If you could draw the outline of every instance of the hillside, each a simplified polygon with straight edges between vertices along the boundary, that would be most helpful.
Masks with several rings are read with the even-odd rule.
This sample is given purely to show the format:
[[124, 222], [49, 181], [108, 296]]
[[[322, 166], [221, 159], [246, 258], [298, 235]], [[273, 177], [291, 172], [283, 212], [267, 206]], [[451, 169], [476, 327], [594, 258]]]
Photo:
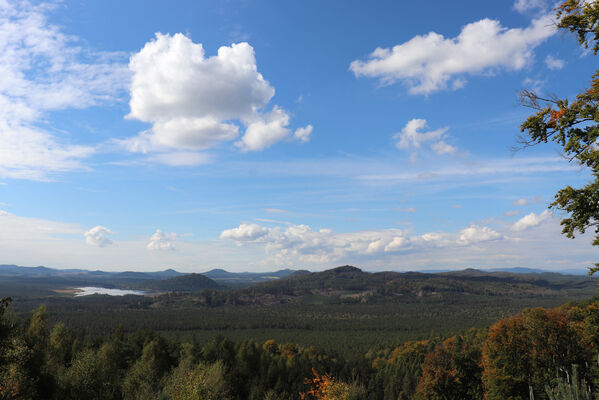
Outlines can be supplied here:
[[207, 289], [214, 289], [222, 287], [217, 282], [201, 274], [193, 273], [163, 280], [153, 281], [146, 285], [148, 289], [159, 291], [180, 292], [195, 292]]
[[586, 276], [563, 275], [554, 273], [528, 274], [517, 274], [506, 272], [493, 272], [471, 269], [460, 271], [432, 274], [413, 272], [381, 272], [371, 273], [352, 266], [342, 266], [320, 272], [308, 272], [292, 274], [287, 277], [268, 282], [258, 283], [245, 288], [218, 293], [199, 293], [195, 301], [200, 304], [220, 305], [229, 304], [241, 305], [250, 304], [312, 303], [403, 302], [421, 298], [433, 298], [450, 301], [459, 297], [470, 296], [497, 297], [518, 297], [522, 298], [549, 297], [562, 298], [566, 301], [573, 296], [577, 298], [592, 295], [596, 289], [597, 279]]
[[352, 266], [343, 266], [324, 271], [289, 277], [276, 282], [272, 282], [256, 285], [246, 291], [256, 295], [265, 294], [280, 294], [295, 296], [315, 295], [351, 299], [358, 298], [362, 300], [381, 298], [392, 298], [400, 296], [435, 296], [439, 297], [449, 294], [470, 294], [500, 296], [525, 295], [545, 295], [578, 290], [584, 288], [594, 288], [597, 280], [582, 276], [567, 276], [553, 273], [531, 274], [518, 274], [506, 272], [490, 272], [471, 269], [461, 271], [433, 274], [413, 272], [383, 272], [369, 273]]
[[273, 281], [290, 276], [299, 272], [291, 269], [284, 269], [272, 272], [230, 272], [223, 269], [213, 269], [202, 274], [224, 285], [233, 286], [246, 286], [257, 283]]

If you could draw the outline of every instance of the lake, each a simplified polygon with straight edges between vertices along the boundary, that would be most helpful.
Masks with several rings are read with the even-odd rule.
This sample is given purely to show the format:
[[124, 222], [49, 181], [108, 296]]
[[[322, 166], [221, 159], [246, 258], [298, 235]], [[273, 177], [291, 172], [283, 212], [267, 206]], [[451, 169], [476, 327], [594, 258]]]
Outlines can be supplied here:
[[128, 290], [114, 289], [98, 287], [80, 287], [76, 289], [75, 296], [84, 296], [96, 294], [103, 294], [112, 296], [135, 295], [144, 295], [146, 291], [136, 290]]

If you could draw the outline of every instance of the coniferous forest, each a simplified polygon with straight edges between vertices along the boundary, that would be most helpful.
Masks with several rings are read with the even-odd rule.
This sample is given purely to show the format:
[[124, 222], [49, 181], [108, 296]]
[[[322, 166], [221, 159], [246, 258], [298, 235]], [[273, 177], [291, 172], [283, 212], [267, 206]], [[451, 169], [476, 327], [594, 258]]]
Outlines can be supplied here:
[[[0, 394], [3, 399], [498, 399], [527, 399], [532, 392], [535, 399], [592, 399], [599, 383], [599, 368], [597, 348], [599, 341], [599, 300], [582, 301], [551, 309], [539, 308], [526, 309], [514, 316], [498, 320], [488, 328], [470, 329], [449, 337], [433, 336], [420, 340], [410, 340], [394, 347], [378, 347], [353, 356], [288, 342], [245, 340], [235, 341], [219, 335], [206, 342], [171, 338], [147, 329], [129, 333], [118, 327], [110, 334], [98, 335], [74, 331], [61, 322], [50, 324], [46, 307], [37, 308], [29, 318], [20, 320], [11, 315], [10, 298], [2, 299], [0, 334]], [[578, 397], [562, 397], [578, 389]]]

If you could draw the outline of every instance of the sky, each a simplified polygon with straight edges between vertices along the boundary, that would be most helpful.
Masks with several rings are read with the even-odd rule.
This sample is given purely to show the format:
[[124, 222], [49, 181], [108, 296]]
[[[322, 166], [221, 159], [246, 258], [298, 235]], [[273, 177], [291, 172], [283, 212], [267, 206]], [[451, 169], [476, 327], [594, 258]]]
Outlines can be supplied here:
[[540, 94], [572, 98], [587, 87], [598, 59], [582, 49], [569, 33], [555, 31], [551, 2], [545, 0], [429, 2], [427, 8], [416, 2], [380, 1], [158, 1], [143, 0], [0, 1], [0, 264], [115, 270], [153, 271], [170, 268], [193, 273], [221, 267], [231, 271], [269, 271], [285, 268], [321, 270], [348, 263], [369, 271], [528, 267], [558, 270], [587, 267], [598, 260], [599, 251], [591, 246], [590, 234], [571, 240], [560, 235], [561, 212], [547, 209], [557, 191], [566, 185], [581, 186], [591, 179], [588, 171], [564, 159], [555, 143], [518, 149], [519, 125], [533, 112], [519, 103], [518, 91], [531, 88]]

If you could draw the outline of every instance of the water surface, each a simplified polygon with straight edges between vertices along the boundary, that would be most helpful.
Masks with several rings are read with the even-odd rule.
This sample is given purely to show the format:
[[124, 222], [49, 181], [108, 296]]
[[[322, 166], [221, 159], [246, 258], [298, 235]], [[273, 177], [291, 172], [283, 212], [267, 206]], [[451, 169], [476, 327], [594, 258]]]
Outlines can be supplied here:
[[146, 291], [136, 290], [130, 290], [114, 289], [98, 287], [77, 287], [76, 290], [75, 296], [84, 296], [96, 294], [103, 294], [112, 296], [135, 295], [144, 295]]

